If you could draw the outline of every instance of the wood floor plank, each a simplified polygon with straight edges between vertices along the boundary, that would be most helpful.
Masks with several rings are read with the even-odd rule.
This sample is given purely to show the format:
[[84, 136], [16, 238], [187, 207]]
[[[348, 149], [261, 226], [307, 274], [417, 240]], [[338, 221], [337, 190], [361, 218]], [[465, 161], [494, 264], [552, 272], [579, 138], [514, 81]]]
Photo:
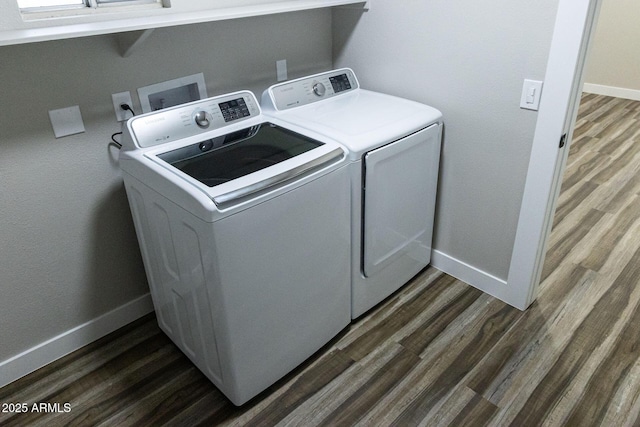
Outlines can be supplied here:
[[[555, 299], [546, 297], [557, 288], [565, 286], [567, 275], [557, 275], [568, 270], [567, 264], [563, 264], [541, 285], [541, 292], [537, 302], [545, 314], [547, 332], [542, 336], [529, 336], [532, 343], [539, 343], [535, 358], [516, 362], [517, 369], [506, 369], [500, 374], [509, 380], [505, 383], [508, 387], [500, 391], [490, 390], [491, 401], [496, 395], [500, 398], [498, 402], [501, 410], [493, 425], [501, 426], [509, 424], [514, 416], [514, 412], [525, 406], [528, 396], [532, 394], [538, 379], [543, 378], [558, 358], [557, 354], [565, 348], [572, 333], [582, 322], [587, 313], [587, 308], [593, 307], [611, 285], [612, 281], [622, 272], [631, 261], [631, 257], [640, 246], [640, 230], [636, 230], [635, 234], [630, 232], [616, 248], [613, 255], [598, 274], [587, 269], [591, 276], [588, 281], [573, 289], [571, 293], [561, 300], [562, 305], [558, 313], [562, 313], [561, 321], [555, 321], [556, 314], [547, 309], [546, 305]], [[484, 368], [480, 365], [477, 369]]]
[[[631, 256], [640, 246], [640, 221], [635, 221], [626, 234], [621, 235], [620, 240], [611, 248], [611, 253], [606, 259], [605, 263], [599, 268], [598, 273], [599, 279], [606, 283], [612, 282], [620, 273], [629, 261]], [[571, 252], [571, 262], [583, 264], [581, 263], [590, 256], [592, 252], [600, 250], [597, 244], [586, 245], [581, 245]], [[603, 228], [598, 230], [592, 235], [594, 239], [599, 239], [599, 234], [606, 232], [607, 228], [615, 223], [615, 216], [602, 223]], [[542, 285], [547, 285], [545, 280]], [[595, 244], [599, 240], [594, 240]]]
[[602, 218], [605, 213], [594, 209], [591, 209], [583, 221], [574, 225], [568, 235], [562, 240], [553, 245], [548, 251], [540, 281], [544, 281], [553, 270], [563, 261], [570, 251], [574, 249], [576, 246]]
[[419, 357], [412, 352], [401, 347], [396, 355], [370, 377], [368, 381], [341, 403], [339, 407], [331, 412], [322, 422], [317, 425], [321, 426], [354, 425], [393, 388], [404, 379], [405, 375], [419, 362]]
[[[343, 350], [354, 360], [359, 360], [366, 356], [376, 347], [387, 340], [391, 335], [395, 334], [398, 329], [403, 327], [407, 322], [418, 314], [425, 311], [435, 302], [439, 295], [446, 291], [457, 279], [447, 275], [444, 275], [439, 278], [421, 293], [417, 295], [411, 300], [402, 305], [402, 309], [397, 312], [395, 316], [386, 319], [373, 331], [360, 337]], [[423, 297], [425, 292], [431, 293], [432, 297], [427, 299]]]
[[[122, 408], [119, 401], [117, 401], [115, 410], [110, 411], [100, 410], [103, 420], [96, 425], [105, 427], [112, 426], [161, 425], [168, 419], [173, 418], [184, 406], [184, 402], [191, 400], [198, 400], [209, 394], [211, 390], [210, 382], [194, 367], [188, 370], [180, 370], [178, 374], [159, 386], [159, 387], [139, 396], [139, 400], [133, 401], [127, 408]], [[99, 421], [92, 418], [92, 422]]]
[[640, 195], [640, 175], [634, 175], [631, 179], [626, 182], [623, 187], [622, 187], [616, 192], [614, 197], [608, 200], [606, 204], [602, 206], [601, 210], [608, 212], [614, 212], [620, 209], [623, 204], [634, 195]]
[[[607, 146], [615, 149], [616, 145], [616, 141], [620, 141], [625, 139], [619, 137], [629, 129], [633, 129], [632, 133], [636, 125], [636, 120], [631, 118], [633, 115], [633, 111], [617, 108], [609, 111], [610, 119], [605, 127], [600, 128], [598, 133], [593, 136], [599, 140], [614, 141], [613, 143], [607, 144]], [[611, 150], [604, 147], [604, 153]]]
[[640, 120], [633, 119], [622, 122], [623, 127], [613, 126], [613, 129], [617, 129], [621, 131], [616, 135], [605, 140], [606, 144], [599, 144], [596, 150], [604, 154], [612, 155], [626, 143], [635, 141], [640, 135]]
[[451, 389], [451, 384], [458, 384], [468, 373], [475, 364], [480, 361], [502, 336], [520, 314], [517, 309], [503, 304], [496, 304], [496, 310], [486, 320], [475, 337], [455, 359], [448, 368], [444, 370], [428, 388], [422, 390], [392, 423], [395, 426], [415, 425], [423, 421], [428, 414], [433, 408]]
[[282, 426], [294, 426], [301, 425], [315, 426], [327, 422], [329, 418], [351, 417], [355, 420], [368, 412], [372, 406], [368, 406], [365, 402], [375, 402], [384, 396], [387, 391], [393, 389], [398, 382], [419, 362], [419, 358], [392, 340], [389, 340], [361, 360], [356, 362], [347, 370], [316, 394], [297, 408], [278, 424]]
[[[530, 403], [530, 397], [561, 358], [565, 349], [570, 343], [574, 333], [583, 323], [589, 313], [584, 307], [593, 307], [601, 298], [608, 288], [609, 284], [607, 280], [602, 280], [597, 273], [587, 270], [577, 287], [575, 286], [555, 312], [548, 311], [543, 303], [539, 303], [539, 312], [545, 319], [545, 324], [539, 334], [531, 336], [531, 340], [525, 350], [512, 357], [513, 361], [506, 365], [483, 395], [489, 400], [496, 404], [500, 409], [492, 421], [491, 425], [496, 426], [511, 425], [519, 411]], [[547, 415], [540, 413], [541, 420]], [[554, 409], [548, 408], [550, 412]]]
[[[552, 232], [547, 242], [548, 250], [558, 244], [569, 237], [575, 230], [578, 224], [584, 222], [587, 217], [595, 210], [604, 212], [603, 220], [612, 217], [615, 213], [605, 212], [598, 208], [602, 199], [611, 196], [608, 192], [608, 187], [600, 185], [595, 188], [590, 194], [586, 194], [584, 199], [575, 204], [574, 209], [566, 213], [565, 217], [559, 222], [554, 221]], [[569, 193], [576, 194], [580, 186], [575, 186], [569, 190]], [[559, 198], [560, 203], [566, 202], [568, 199]]]
[[443, 307], [425, 320], [423, 324], [412, 333], [400, 340], [400, 344], [409, 349], [418, 355], [422, 354], [433, 341], [457, 318], [473, 304], [482, 294], [479, 290], [467, 287], [458, 297], [449, 304]]
[[[339, 348], [344, 349], [352, 345], [357, 340], [362, 340], [364, 336], [374, 332], [375, 335], [375, 330], [390, 322], [389, 318], [394, 316], [397, 311], [401, 310], [404, 305], [424, 293], [424, 288], [428, 287], [432, 287], [428, 294], [434, 295], [430, 298], [436, 300], [444, 296], [448, 292], [455, 287], [454, 292], [460, 292], [465, 285], [448, 279], [442, 282], [440, 286], [432, 286], [445, 275], [443, 272], [437, 270], [433, 267], [429, 266], [403, 287], [401, 292], [397, 292], [384, 301], [373, 309], [356, 320], [350, 325], [346, 334], [340, 339]], [[351, 354], [352, 358], [359, 359], [364, 356], [361, 354]]]
[[613, 398], [607, 412], [604, 417], [602, 425], [611, 425], [632, 426], [640, 425], [640, 383], [640, 363], [636, 363], [629, 372]]
[[578, 136], [577, 138], [574, 134], [574, 137], [570, 144], [569, 149], [569, 155], [571, 158], [567, 160], [567, 166], [571, 165], [575, 158], [580, 155], [591, 149], [595, 144], [596, 138], [584, 135]]
[[[0, 402], [23, 402], [27, 400], [41, 401], [55, 390], [68, 386], [94, 371], [110, 360], [151, 338], [164, 337], [157, 325], [154, 315], [148, 315], [133, 323], [40, 369], [35, 372], [12, 383], [0, 389]], [[0, 413], [0, 425], [4, 414]]]
[[616, 214], [634, 194], [638, 192], [637, 179], [640, 174], [640, 157], [637, 162], [633, 162], [621, 168], [617, 174], [610, 180], [604, 184], [600, 185], [594, 192], [595, 193], [588, 202], [592, 208]]
[[[634, 364], [638, 363], [639, 359], [636, 349], [640, 347], [640, 307], [636, 306], [632, 316], [628, 319], [624, 330], [617, 336], [615, 345], [609, 353], [607, 358], [602, 361], [596, 372], [591, 375], [579, 401], [573, 407], [570, 417], [565, 421], [567, 425], [585, 426], [590, 425], [602, 425], [608, 409], [611, 405], [611, 400], [632, 369]], [[640, 391], [636, 391], [632, 399], [640, 398]], [[629, 279], [628, 277], [620, 280]]]
[[[199, 398], [192, 396], [186, 396], [182, 402], [182, 407], [178, 408], [173, 414], [168, 414], [163, 421], [157, 425], [176, 426], [188, 426], [192, 427], [201, 426], [222, 425], [221, 421], [225, 419], [225, 411], [230, 407], [227, 399], [217, 390], [210, 389], [210, 391]], [[213, 425], [210, 421], [207, 425], [207, 422], [212, 418], [212, 414], [224, 414], [219, 417], [213, 417], [217, 420]], [[106, 421], [102, 427], [109, 427], [117, 424]], [[123, 411], [123, 414], [127, 413]]]
[[609, 110], [608, 104], [612, 101], [610, 97], [599, 95], [592, 98], [592, 99], [580, 104], [579, 111], [579, 117], [586, 120], [593, 121], [605, 112]]
[[[343, 372], [344, 372], [355, 362], [345, 355], [343, 351], [335, 350], [323, 358], [321, 362], [314, 366], [298, 378], [279, 399], [260, 412], [248, 422], [252, 425], [263, 425], [265, 426], [274, 425], [281, 420]], [[212, 415], [211, 419], [205, 420], [205, 424], [208, 422], [212, 424], [221, 421], [218, 416]]]
[[567, 168], [563, 182], [561, 187], [561, 191], [566, 191], [581, 181], [586, 179], [588, 175], [593, 175], [610, 164], [611, 160], [610, 156], [604, 156], [594, 152], [589, 152], [584, 156], [582, 156], [581, 162], [570, 168]]
[[496, 406], [484, 399], [476, 393], [463, 385], [457, 385], [436, 411], [428, 416], [430, 417], [421, 424], [431, 427], [455, 427], [459, 425], [481, 426], [486, 425], [491, 419], [493, 413], [499, 409]]
[[592, 134], [595, 132], [590, 131], [596, 126], [596, 122], [584, 119], [579, 119], [576, 123], [573, 134], [573, 138], [576, 139], [589, 138], [593, 138]]
[[[441, 374], [448, 369], [458, 355], [464, 353], [466, 349], [481, 332], [484, 324], [502, 307], [501, 303], [483, 294], [468, 309], [465, 314], [452, 322], [446, 330], [441, 333], [421, 355], [421, 361], [403, 380], [395, 389], [390, 391], [361, 421], [360, 425], [390, 425], [411, 402], [418, 395], [424, 390], [429, 389]], [[456, 388], [455, 384], [451, 384], [450, 391], [454, 392]], [[440, 407], [436, 404], [432, 409], [436, 411]]]
[[[68, 402], [72, 404], [72, 412], [58, 414], [33, 412], [3, 421], [3, 425], [12, 426], [30, 425], [38, 423], [51, 424], [53, 417], [60, 424], [81, 425], [89, 419], [95, 422], [100, 422], [102, 416], [108, 416], [110, 410], [116, 410], [129, 401], [135, 401], [141, 396], [140, 390], [147, 392], [159, 386], [166, 380], [166, 376], [177, 375], [187, 363], [183, 355], [174, 351], [167, 343], [167, 337], [161, 337], [146, 341], [108, 362], [95, 372], [76, 381], [71, 385], [59, 389], [44, 398], [44, 402]], [[156, 349], [147, 359], [142, 355], [150, 348]], [[91, 385], [97, 380], [100, 384], [97, 388]]]
[[[567, 425], [567, 420], [575, 403], [579, 401], [589, 381], [603, 361], [610, 357], [612, 351], [615, 347], [616, 339], [623, 331], [629, 318], [632, 317], [640, 302], [640, 288], [634, 287], [625, 309], [619, 312], [616, 321], [612, 326], [608, 335], [602, 336], [600, 342], [596, 348], [588, 357], [583, 367], [579, 369], [569, 385], [555, 403], [544, 424], [562, 426]], [[608, 404], [609, 408], [617, 408], [628, 404], [623, 396], [625, 390], [615, 390], [622, 391], [622, 394], [617, 393], [609, 398]], [[601, 425], [623, 425], [619, 417], [614, 417], [615, 422]], [[623, 388], [630, 384], [626, 379], [620, 383]], [[596, 274], [602, 284], [608, 285], [599, 274]]]
[[488, 425], [493, 416], [496, 412], [498, 408], [480, 395], [476, 394], [472, 400], [467, 404], [453, 420], [449, 425], [453, 427], [480, 427]]
[[582, 367], [590, 355], [595, 349], [617, 319], [618, 313], [624, 309], [628, 303], [632, 289], [628, 283], [637, 283], [637, 279], [640, 275], [640, 249], [638, 249], [625, 269], [614, 282], [611, 287], [592, 309], [586, 319], [573, 334], [569, 344], [565, 347], [561, 356], [541, 382], [537, 386], [525, 405], [518, 413], [510, 426], [532, 426], [541, 425], [553, 406], [568, 386], [571, 380]]
[[613, 222], [604, 233], [598, 235], [598, 243], [589, 254], [581, 263], [584, 267], [598, 272], [611, 255], [614, 247], [629, 230], [633, 224], [640, 220], [638, 213], [640, 212], [640, 197], [634, 196], [622, 211], [615, 216]]
[[565, 300], [574, 288], [584, 285], [586, 280], [593, 280], [587, 269], [578, 265], [572, 265], [570, 269], [566, 269], [564, 277], [557, 277], [562, 280], [563, 286], [550, 287], [545, 294], [540, 296], [539, 300], [524, 313], [522, 317], [513, 327], [497, 344], [489, 356], [479, 363], [465, 384], [472, 390], [495, 403], [499, 402], [502, 398], [502, 390], [507, 389], [511, 378], [517, 370], [522, 368], [526, 360], [535, 356], [536, 350], [543, 339], [551, 317], [563, 305]]
[[585, 200], [591, 193], [598, 188], [598, 184], [588, 181], [580, 183], [574, 187], [572, 197], [569, 197], [563, 200], [559, 198], [554, 217], [554, 227], [565, 219], [567, 215], [575, 210], [577, 206]]
[[593, 105], [592, 108], [587, 108], [582, 111], [581, 118], [595, 122], [602, 127], [608, 126], [611, 122], [616, 121], [619, 116], [619, 111], [623, 110], [626, 100], [619, 98], [603, 96], [598, 103]]
[[590, 181], [600, 184], [604, 184], [611, 179], [624, 168], [624, 166], [634, 162], [634, 163], [640, 152], [640, 144], [630, 144], [628, 148], [619, 156], [612, 160], [608, 167], [601, 170], [590, 179]]

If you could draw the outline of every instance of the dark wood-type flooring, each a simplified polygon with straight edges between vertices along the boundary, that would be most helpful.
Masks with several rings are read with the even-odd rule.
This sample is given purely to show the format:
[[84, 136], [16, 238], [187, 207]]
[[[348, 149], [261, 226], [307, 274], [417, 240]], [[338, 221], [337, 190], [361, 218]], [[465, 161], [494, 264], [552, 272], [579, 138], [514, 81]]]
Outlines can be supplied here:
[[619, 426], [640, 424], [640, 148], [640, 102], [584, 94], [551, 238], [538, 299], [526, 312], [519, 311], [435, 269], [429, 268], [376, 309], [356, 322], [305, 363], [244, 407], [236, 408], [185, 358], [159, 329], [152, 314], [1, 389], [0, 403], [25, 402], [71, 403], [70, 413], [0, 414], [0, 426], [50, 425], [124, 425], [387, 426], [536, 426]]

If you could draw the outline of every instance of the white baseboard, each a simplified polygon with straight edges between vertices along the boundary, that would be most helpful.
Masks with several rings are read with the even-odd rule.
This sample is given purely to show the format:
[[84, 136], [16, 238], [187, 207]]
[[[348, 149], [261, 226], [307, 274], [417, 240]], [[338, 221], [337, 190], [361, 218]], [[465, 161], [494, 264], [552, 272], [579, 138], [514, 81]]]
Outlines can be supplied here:
[[497, 298], [508, 303], [506, 296], [507, 285], [506, 281], [498, 278], [490, 274], [452, 257], [437, 250], [432, 250], [431, 265], [436, 268], [472, 286]]
[[0, 362], [0, 388], [64, 356], [100, 338], [153, 311], [153, 307], [150, 294], [146, 294], [94, 319], [56, 336], [6, 360]]
[[640, 101], [640, 90], [608, 86], [588, 83], [584, 83], [583, 90], [585, 92], [590, 93], [627, 99], [633, 100]]

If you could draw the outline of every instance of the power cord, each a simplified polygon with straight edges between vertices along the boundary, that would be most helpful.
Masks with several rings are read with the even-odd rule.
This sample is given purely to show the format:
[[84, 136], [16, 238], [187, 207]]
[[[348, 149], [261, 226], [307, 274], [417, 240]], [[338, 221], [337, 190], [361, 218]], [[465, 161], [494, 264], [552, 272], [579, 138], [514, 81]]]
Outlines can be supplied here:
[[121, 105], [120, 103], [120, 108], [123, 110], [131, 112], [131, 113], [134, 117], [136, 115], [133, 109], [126, 103], [122, 103]]
[[115, 136], [118, 135], [122, 135], [122, 132], [117, 132], [113, 134], [112, 133], [111, 138], [112, 142], [109, 144], [115, 144], [118, 149], [120, 149], [122, 148], [122, 144], [115, 139]]
[[[117, 132], [113, 134], [112, 133], [111, 138], [112, 142], [111, 143], [116, 145], [117, 148], [120, 149], [122, 148], [122, 144], [115, 139], [116, 134], [117, 135], [122, 135], [123, 132]], [[131, 107], [131, 106], [126, 103], [123, 103], [119, 105], [122, 110], [131, 112], [132, 116], [136, 115], [134, 111]]]

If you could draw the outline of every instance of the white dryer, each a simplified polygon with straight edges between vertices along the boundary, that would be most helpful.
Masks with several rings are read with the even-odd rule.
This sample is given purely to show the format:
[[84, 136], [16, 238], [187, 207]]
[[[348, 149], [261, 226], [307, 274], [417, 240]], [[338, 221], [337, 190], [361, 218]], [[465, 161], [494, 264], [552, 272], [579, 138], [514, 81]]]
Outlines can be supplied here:
[[128, 121], [119, 160], [160, 328], [236, 406], [248, 401], [317, 351], [350, 322], [350, 202], [348, 164], [344, 147], [329, 138], [274, 118], [266, 120], [252, 92], [242, 91], [134, 117]]
[[349, 151], [350, 159], [352, 226], [352, 318], [357, 318], [398, 289], [424, 268], [430, 261], [442, 128], [442, 114], [430, 106], [397, 97], [361, 89], [353, 70], [344, 68], [273, 85], [262, 94], [262, 106], [265, 114], [322, 134], [343, 144]]

